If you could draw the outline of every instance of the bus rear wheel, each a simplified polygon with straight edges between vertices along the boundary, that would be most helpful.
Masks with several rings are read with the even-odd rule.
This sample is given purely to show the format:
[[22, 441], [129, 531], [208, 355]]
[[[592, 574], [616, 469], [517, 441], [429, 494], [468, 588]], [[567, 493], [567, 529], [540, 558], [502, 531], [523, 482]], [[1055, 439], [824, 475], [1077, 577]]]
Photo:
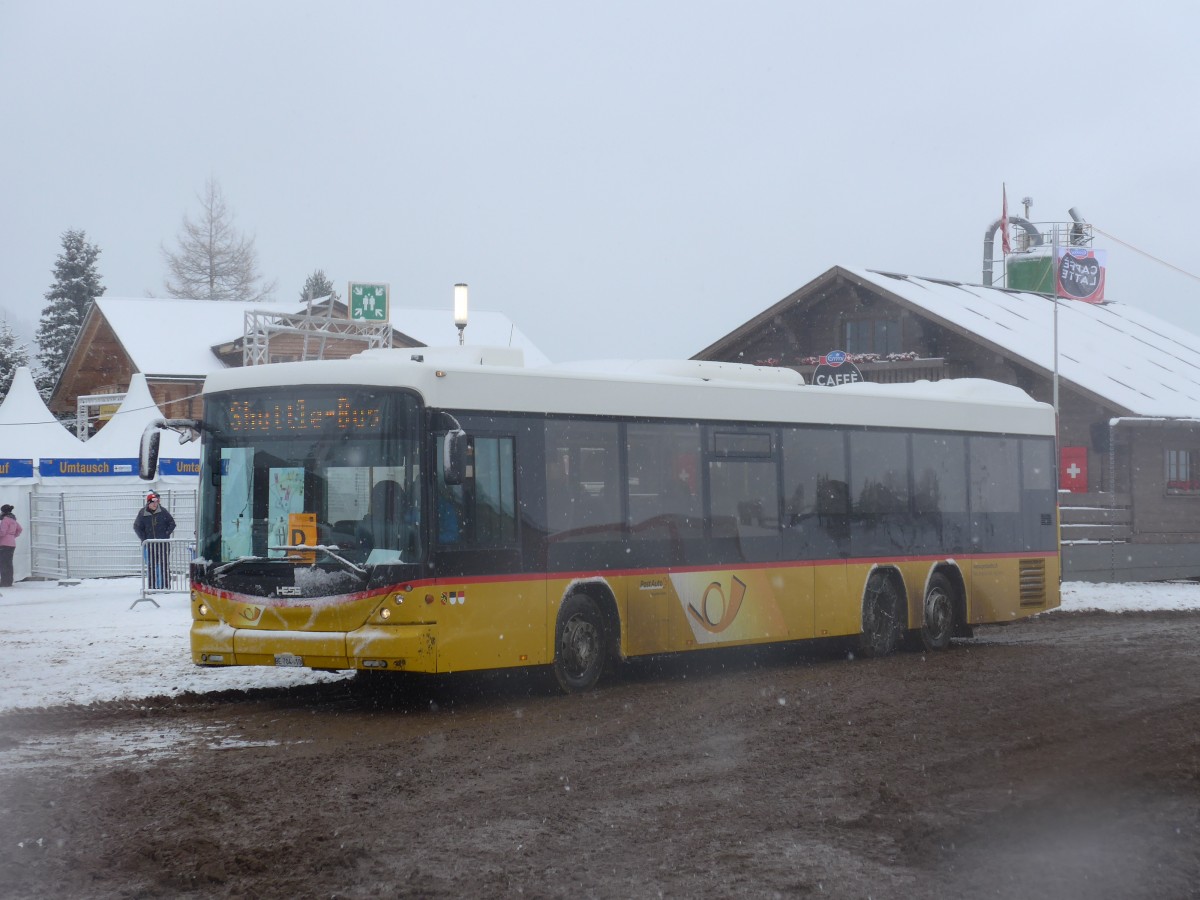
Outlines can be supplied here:
[[607, 653], [604, 623], [599, 610], [591, 598], [582, 594], [572, 594], [563, 603], [558, 617], [553, 668], [557, 682], [564, 692], [575, 693], [591, 690], [596, 684], [603, 672]]
[[862, 632], [859, 639], [859, 649], [863, 656], [874, 658], [888, 655], [896, 649], [900, 638], [900, 597], [892, 580], [884, 575], [878, 574], [871, 577], [864, 593], [862, 613]]
[[954, 630], [954, 593], [949, 581], [943, 574], [934, 574], [930, 580], [924, 600], [924, 620], [920, 630], [920, 637], [923, 647], [928, 651], [944, 650], [949, 647]]

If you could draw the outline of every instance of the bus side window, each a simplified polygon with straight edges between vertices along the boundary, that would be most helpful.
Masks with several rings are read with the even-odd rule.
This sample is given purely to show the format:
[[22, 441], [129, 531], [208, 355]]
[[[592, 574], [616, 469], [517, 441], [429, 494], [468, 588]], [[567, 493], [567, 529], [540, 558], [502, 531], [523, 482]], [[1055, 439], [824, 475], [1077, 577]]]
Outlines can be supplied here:
[[468, 476], [461, 485], [446, 485], [443, 475], [443, 437], [439, 437], [435, 517], [437, 542], [443, 546], [474, 547], [497, 547], [515, 544], [517, 540], [517, 519], [515, 489], [514, 439], [510, 437], [491, 437], [475, 436], [473, 442], [473, 459], [467, 467]]
[[547, 533], [552, 537], [563, 540], [615, 540], [621, 538], [619, 482], [619, 443], [617, 425], [610, 423], [553, 420], [546, 423], [545, 446], [547, 473], [546, 496], [546, 513]]
[[805, 559], [840, 554], [845, 551], [849, 533], [849, 488], [846, 478], [845, 435], [833, 429], [814, 427], [797, 427], [782, 429], [783, 477], [782, 492], [786, 499], [783, 537], [785, 558]]

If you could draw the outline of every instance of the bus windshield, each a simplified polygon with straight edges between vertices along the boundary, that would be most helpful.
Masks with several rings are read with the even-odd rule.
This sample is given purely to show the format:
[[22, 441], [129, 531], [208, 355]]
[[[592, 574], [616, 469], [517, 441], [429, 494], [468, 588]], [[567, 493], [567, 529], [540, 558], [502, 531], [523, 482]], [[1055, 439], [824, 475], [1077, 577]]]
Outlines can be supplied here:
[[[207, 398], [200, 503], [200, 556], [209, 562], [225, 563], [248, 558], [321, 564], [330, 553], [357, 566], [417, 560], [421, 547], [419, 403], [412, 394], [387, 389], [298, 386], [220, 394]], [[296, 546], [326, 548], [322, 552], [290, 550]]]

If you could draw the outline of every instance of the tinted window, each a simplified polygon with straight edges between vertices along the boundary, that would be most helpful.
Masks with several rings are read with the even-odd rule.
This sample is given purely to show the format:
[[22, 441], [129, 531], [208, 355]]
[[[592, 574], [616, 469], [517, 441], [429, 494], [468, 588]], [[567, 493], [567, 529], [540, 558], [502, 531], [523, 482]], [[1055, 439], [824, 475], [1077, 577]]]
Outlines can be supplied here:
[[794, 559], [822, 558], [841, 555], [847, 550], [849, 501], [849, 487], [846, 479], [845, 440], [843, 435], [830, 429], [812, 428], [785, 428], [782, 432], [784, 518], [784, 557]]
[[851, 522], [851, 553], [856, 556], [908, 552], [915, 542], [909, 511], [908, 462], [908, 436], [902, 433], [878, 431], [854, 432], [849, 435]]
[[704, 545], [700, 476], [700, 430], [698, 425], [652, 424], [632, 424], [627, 426], [627, 497], [629, 524], [632, 532], [630, 564], [658, 566], [684, 563], [695, 556]]
[[943, 552], [963, 552], [968, 536], [966, 440], [960, 435], [921, 433], [912, 437], [913, 479], [912, 503], [914, 520], [920, 542]]
[[488, 437], [478, 436], [473, 439], [473, 476], [460, 485], [445, 485], [442, 468], [444, 436], [438, 438], [435, 516], [435, 539], [440, 546], [457, 548], [510, 546], [516, 543], [518, 533], [514, 473], [514, 442], [512, 437]]
[[995, 436], [971, 437], [969, 443], [969, 498], [971, 513], [971, 536], [973, 545], [978, 549], [993, 551], [1013, 550], [1019, 546], [1021, 529], [1019, 520], [1020, 478], [1019, 439]]
[[[756, 433], [737, 436], [714, 435], [716, 449], [723, 446], [734, 452], [725, 458], [714, 459], [709, 465], [709, 479], [712, 546], [718, 561], [764, 561], [778, 558], [779, 504], [778, 468], [770, 454], [771, 434]], [[753, 453], [767, 458], [754, 459]]]
[[619, 462], [619, 433], [617, 424], [574, 421], [549, 421], [545, 427], [547, 525], [550, 536], [558, 540], [613, 540], [621, 537]]

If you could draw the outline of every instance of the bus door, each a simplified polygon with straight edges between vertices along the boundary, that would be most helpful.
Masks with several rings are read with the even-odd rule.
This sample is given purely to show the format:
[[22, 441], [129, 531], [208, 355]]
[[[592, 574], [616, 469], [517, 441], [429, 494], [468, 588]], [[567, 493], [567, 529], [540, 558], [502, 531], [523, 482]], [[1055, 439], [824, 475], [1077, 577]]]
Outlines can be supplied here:
[[528, 572], [522, 549], [522, 528], [517, 477], [517, 438], [512, 434], [481, 434], [468, 427], [468, 462], [460, 484], [446, 484], [444, 465], [444, 435], [438, 437], [435, 457], [437, 465], [432, 484], [431, 572], [435, 580], [433, 594], [437, 624], [439, 672], [468, 668], [498, 668], [544, 663], [546, 606], [544, 572]]
[[700, 643], [734, 643], [784, 640], [796, 636], [809, 636], [812, 618], [811, 592], [803, 582], [809, 571], [782, 565], [782, 505], [779, 463], [779, 433], [776, 429], [714, 424], [706, 429], [705, 452], [705, 491], [707, 502], [705, 559], [708, 569], [705, 583], [696, 585], [686, 612], [695, 638]]
[[687, 649], [696, 645], [685, 611], [694, 604], [692, 595], [705, 576], [694, 569], [706, 563], [701, 477], [701, 442], [699, 425], [661, 422], [638, 422], [625, 426], [626, 495], [627, 507], [626, 565], [635, 573], [628, 592], [628, 645], [631, 655]]
[[850, 543], [850, 490], [847, 471], [846, 434], [832, 427], [804, 426], [782, 429], [781, 440], [782, 455], [783, 539], [782, 555], [790, 575], [790, 590], [797, 599], [798, 609], [807, 602], [807, 621], [799, 614], [790, 619], [794, 638], [817, 637], [856, 632], [859, 627], [859, 605], [856, 599], [847, 602], [847, 561]]

